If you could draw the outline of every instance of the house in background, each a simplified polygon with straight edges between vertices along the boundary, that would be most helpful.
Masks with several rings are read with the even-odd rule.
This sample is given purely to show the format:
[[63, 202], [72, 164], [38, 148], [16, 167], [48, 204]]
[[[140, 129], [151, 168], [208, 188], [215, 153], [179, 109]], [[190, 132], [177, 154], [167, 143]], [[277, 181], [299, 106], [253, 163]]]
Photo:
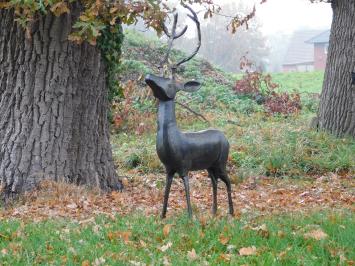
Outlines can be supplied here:
[[313, 44], [314, 46], [314, 69], [317, 70], [324, 70], [326, 66], [329, 42], [330, 34], [330, 30], [327, 30], [312, 38], [306, 41], [306, 43]]
[[308, 30], [306, 31], [298, 31], [294, 33], [291, 39], [282, 67], [284, 72], [288, 72], [297, 71], [301, 72], [303, 71], [324, 70], [326, 62], [328, 45], [329, 41], [329, 31]]

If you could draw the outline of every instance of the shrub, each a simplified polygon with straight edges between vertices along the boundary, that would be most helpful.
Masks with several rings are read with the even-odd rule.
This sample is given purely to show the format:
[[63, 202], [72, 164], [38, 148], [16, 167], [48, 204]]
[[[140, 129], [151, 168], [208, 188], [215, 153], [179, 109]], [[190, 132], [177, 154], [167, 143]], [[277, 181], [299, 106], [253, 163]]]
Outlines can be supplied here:
[[242, 58], [241, 69], [248, 67], [245, 73], [240, 80], [237, 80], [233, 90], [234, 90], [236, 94], [242, 96], [246, 96], [255, 100], [259, 104], [263, 104], [266, 112], [271, 115], [276, 114], [288, 115], [293, 113], [297, 113], [301, 108], [300, 93], [293, 93], [291, 94], [287, 92], [279, 93], [274, 90], [280, 86], [273, 82], [270, 74], [266, 74], [256, 71], [250, 71], [252, 64], [244, 59]]
[[286, 115], [297, 113], [300, 109], [301, 111], [301, 106], [300, 95], [297, 93], [290, 94], [286, 92], [281, 93], [271, 92], [269, 96], [266, 99], [264, 103], [265, 111], [269, 114], [277, 114], [275, 113]]

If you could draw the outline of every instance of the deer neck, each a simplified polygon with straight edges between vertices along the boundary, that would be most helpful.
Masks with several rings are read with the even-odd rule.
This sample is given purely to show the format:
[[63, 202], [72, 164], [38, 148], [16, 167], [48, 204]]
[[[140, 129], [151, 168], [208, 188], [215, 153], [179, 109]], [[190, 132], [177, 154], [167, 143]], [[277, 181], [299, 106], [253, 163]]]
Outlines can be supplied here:
[[158, 132], [169, 130], [173, 130], [177, 128], [176, 122], [175, 109], [175, 104], [174, 100], [170, 100], [168, 101], [159, 101], [158, 116]]

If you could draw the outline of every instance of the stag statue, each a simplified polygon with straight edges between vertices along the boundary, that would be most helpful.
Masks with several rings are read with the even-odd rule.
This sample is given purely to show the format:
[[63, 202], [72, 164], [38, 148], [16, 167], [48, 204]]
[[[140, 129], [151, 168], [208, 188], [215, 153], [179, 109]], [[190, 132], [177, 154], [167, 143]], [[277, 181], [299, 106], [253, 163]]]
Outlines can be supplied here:
[[[226, 170], [226, 164], [228, 159], [229, 147], [228, 141], [222, 132], [214, 129], [191, 133], [184, 133], [180, 131], [176, 123], [174, 99], [178, 91], [195, 92], [200, 88], [201, 84], [196, 81], [189, 81], [183, 84], [177, 81], [175, 77], [176, 71], [179, 66], [193, 58], [198, 52], [201, 45], [201, 37], [200, 24], [197, 16], [190, 6], [184, 5], [184, 7], [190, 11], [192, 15], [187, 14], [197, 26], [198, 38], [198, 43], [197, 47], [191, 55], [176, 64], [169, 67], [171, 71], [171, 78], [165, 78], [162, 70], [160, 76], [150, 74], [146, 76], [145, 81], [152, 90], [154, 95], [159, 100], [158, 115], [158, 124], [156, 148], [159, 158], [166, 168], [166, 183], [162, 214], [162, 218], [165, 218], [167, 210], [169, 194], [173, 178], [176, 173], [183, 179], [185, 190], [189, 218], [192, 214], [190, 199], [188, 172], [190, 171], [207, 169], [212, 182], [213, 194], [213, 200], [212, 213], [215, 215], [217, 211], [217, 182], [219, 178], [226, 184], [228, 196], [229, 212], [233, 216], [233, 206], [231, 192], [231, 183]], [[168, 63], [170, 53], [174, 40], [182, 36], [188, 30], [186, 25], [180, 33], [176, 33], [178, 18], [178, 14], [175, 14], [171, 33], [164, 24], [163, 28], [165, 33], [169, 39], [168, 51], [160, 66], [163, 70], [164, 63]]]

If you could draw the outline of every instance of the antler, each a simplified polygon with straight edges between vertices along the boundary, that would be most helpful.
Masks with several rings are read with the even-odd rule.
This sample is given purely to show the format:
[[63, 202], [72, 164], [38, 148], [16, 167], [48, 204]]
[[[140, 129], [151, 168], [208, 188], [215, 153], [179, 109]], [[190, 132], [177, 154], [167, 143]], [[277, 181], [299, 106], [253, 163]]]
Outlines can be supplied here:
[[[165, 24], [162, 25], [164, 33], [168, 36], [169, 40], [168, 45], [168, 49], [166, 54], [163, 60], [160, 65], [161, 72], [163, 72], [163, 67], [165, 63], [168, 63], [169, 56], [173, 45], [174, 40], [179, 38], [185, 34], [188, 28], [187, 24], [182, 30], [180, 33], [176, 33], [177, 24], [178, 20], [178, 16], [177, 12], [174, 16], [173, 27], [172, 25], [172, 30], [173, 31], [169, 32]], [[196, 55], [200, 48], [201, 44], [201, 35], [200, 24], [198, 18], [196, 14], [191, 7], [187, 6], [188, 5], [183, 5], [183, 7], [189, 10], [192, 14], [192, 15], [188, 14], [187, 16], [194, 21], [197, 27], [198, 33], [198, 45], [194, 52], [188, 57], [182, 60], [172, 67], [173, 74], [177, 67], [186, 62], [190, 60]]]
[[178, 38], [182, 36], [187, 30], [188, 26], [185, 26], [183, 30], [180, 33], [176, 34], [176, 31], [178, 19], [178, 15], [177, 12], [174, 16], [174, 18], [172, 30], [170, 34], [165, 24], [161, 25], [163, 26], [164, 33], [169, 37], [168, 48], [168, 49], [163, 61], [161, 62], [160, 67], [162, 69], [165, 63], [168, 63], [169, 56], [173, 45], [173, 41]]
[[196, 25], [198, 33], [198, 43], [196, 48], [192, 54], [188, 57], [180, 61], [176, 64], [176, 67], [180, 66], [181, 64], [185, 63], [193, 58], [198, 52], [201, 46], [201, 34], [200, 23], [198, 19], [197, 15], [191, 7], [187, 5], [182, 5], [186, 8], [193, 14], [191, 15], [187, 15], [190, 19], [194, 21]]

